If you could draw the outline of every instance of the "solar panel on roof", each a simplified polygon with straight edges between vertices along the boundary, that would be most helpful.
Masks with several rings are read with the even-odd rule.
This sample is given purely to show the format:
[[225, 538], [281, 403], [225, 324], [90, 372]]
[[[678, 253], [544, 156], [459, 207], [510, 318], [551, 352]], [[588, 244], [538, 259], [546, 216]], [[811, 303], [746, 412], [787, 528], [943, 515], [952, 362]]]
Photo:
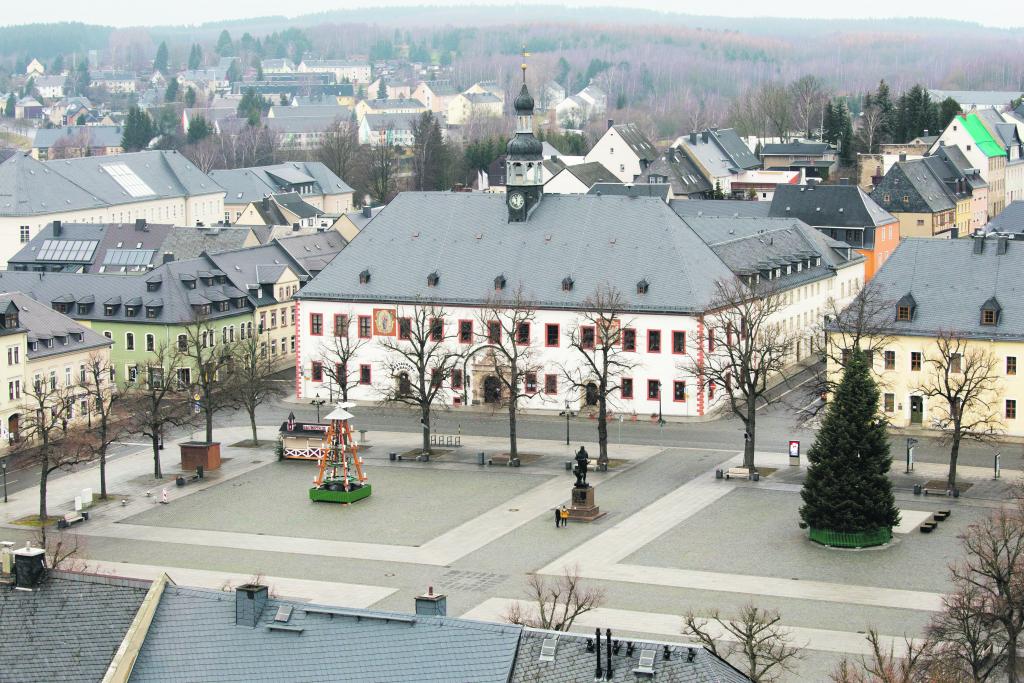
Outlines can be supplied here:
[[90, 240], [44, 240], [36, 259], [46, 261], [89, 261], [92, 257], [98, 242]]
[[109, 249], [105, 255], [103, 265], [131, 266], [140, 266], [147, 265], [152, 262], [156, 250], [116, 249]]

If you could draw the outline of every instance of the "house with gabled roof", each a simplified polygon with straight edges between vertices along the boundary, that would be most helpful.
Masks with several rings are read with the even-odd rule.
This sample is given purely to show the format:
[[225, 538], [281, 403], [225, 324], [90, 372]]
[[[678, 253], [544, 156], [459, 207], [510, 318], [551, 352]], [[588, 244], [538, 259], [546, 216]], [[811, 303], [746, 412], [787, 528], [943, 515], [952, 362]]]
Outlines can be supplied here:
[[943, 178], [939, 177], [939, 166], [946, 166], [945, 160], [939, 157], [927, 157], [921, 159], [902, 161], [895, 164], [869, 196], [881, 207], [899, 218], [901, 235], [923, 237], [950, 237], [953, 230], [957, 227], [955, 222], [958, 202], [966, 195], [969, 203], [969, 195], [962, 191], [959, 182], [954, 184], [956, 189], [947, 188]]
[[238, 223], [243, 210], [249, 205], [268, 196], [293, 192], [299, 194], [303, 202], [323, 211], [326, 215], [337, 216], [351, 210], [353, 205], [353, 189], [320, 161], [291, 161], [274, 165], [210, 171], [210, 177], [225, 190], [224, 207], [226, 223]]
[[761, 168], [761, 162], [746, 145], [733, 128], [719, 129], [709, 128], [699, 132], [695, 131], [680, 137], [670, 146], [680, 151], [691, 161], [714, 191], [719, 191], [726, 196], [732, 196], [732, 181], [745, 171]]
[[617, 124], [610, 120], [606, 131], [585, 156], [585, 162], [598, 162], [613, 173], [620, 182], [629, 183], [636, 181], [659, 156], [658, 151], [635, 123]]
[[949, 124], [929, 150], [929, 154], [934, 155], [941, 146], [958, 146], [963, 154], [970, 162], [973, 168], [977, 168], [988, 186], [988, 204], [987, 217], [991, 218], [1001, 212], [1006, 203], [1005, 178], [1008, 158], [1006, 148], [996, 141], [977, 112], [971, 112], [965, 115], [958, 115]]

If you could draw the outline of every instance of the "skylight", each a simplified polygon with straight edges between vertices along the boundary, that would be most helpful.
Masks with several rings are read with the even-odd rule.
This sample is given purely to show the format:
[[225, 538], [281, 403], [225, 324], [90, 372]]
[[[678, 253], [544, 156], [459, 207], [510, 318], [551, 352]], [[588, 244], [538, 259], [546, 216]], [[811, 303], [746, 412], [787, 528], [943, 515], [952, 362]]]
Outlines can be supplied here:
[[135, 198], [154, 195], [156, 193], [124, 163], [103, 164], [102, 168], [131, 196]]

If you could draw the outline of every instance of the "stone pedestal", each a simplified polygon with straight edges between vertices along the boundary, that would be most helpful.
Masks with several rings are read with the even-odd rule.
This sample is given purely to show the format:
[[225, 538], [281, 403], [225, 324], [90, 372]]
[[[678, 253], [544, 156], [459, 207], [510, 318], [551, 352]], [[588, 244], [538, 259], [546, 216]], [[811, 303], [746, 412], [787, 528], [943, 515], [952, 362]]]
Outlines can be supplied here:
[[604, 515], [594, 503], [595, 493], [594, 488], [590, 486], [582, 487], [574, 486], [572, 490], [572, 503], [569, 509], [569, 519], [575, 521], [591, 522]]
[[184, 442], [180, 444], [181, 466], [182, 470], [189, 471], [195, 470], [199, 465], [206, 471], [218, 470], [221, 465], [220, 442], [192, 442]]

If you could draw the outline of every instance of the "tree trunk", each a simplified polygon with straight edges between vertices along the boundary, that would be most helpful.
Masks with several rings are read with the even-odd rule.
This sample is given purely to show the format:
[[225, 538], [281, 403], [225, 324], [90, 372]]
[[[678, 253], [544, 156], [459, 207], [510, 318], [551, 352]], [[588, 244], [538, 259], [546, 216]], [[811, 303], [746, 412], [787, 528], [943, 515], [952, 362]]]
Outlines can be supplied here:
[[48, 457], [43, 459], [40, 474], [40, 487], [39, 492], [40, 496], [39, 507], [39, 521], [42, 529], [45, 526], [48, 515], [47, 504], [47, 487], [49, 472]]
[[753, 471], [755, 467], [754, 452], [755, 446], [756, 424], [756, 405], [753, 400], [748, 400], [747, 404], [745, 428], [746, 433], [745, 437], [744, 458], [743, 467]]
[[1017, 683], [1019, 679], [1017, 670], [1018, 668], [1018, 660], [1017, 651], [1019, 636], [1019, 632], [1015, 630], [1007, 633], [1008, 639], [1006, 650], [1006, 670], [1008, 683]]
[[209, 406], [210, 406], [209, 398], [207, 399], [205, 409], [205, 418], [206, 423], [205, 428], [205, 439], [207, 443], [211, 443], [213, 440], [213, 413]]
[[422, 436], [422, 452], [427, 454], [431, 453], [430, 444], [430, 409], [428, 405], [421, 406]]
[[152, 445], [154, 460], [154, 479], [161, 479], [162, 475], [161, 462], [159, 448], [159, 430], [153, 430], [154, 432], [152, 438]]
[[[948, 471], [947, 484], [950, 489], [955, 488], [956, 484], [957, 465], [960, 442], [960, 438], [959, 434], [955, 434], [952, 443], [950, 454], [949, 469]], [[960, 432], [958, 428], [956, 432]]]
[[608, 433], [606, 417], [607, 413], [606, 395], [602, 392], [598, 399], [598, 433], [599, 451], [598, 464], [608, 464], [608, 451], [607, 447]]
[[100, 485], [100, 499], [104, 501], [107, 497], [106, 478], [106, 447], [102, 447], [99, 453], [99, 463]]
[[252, 440], [254, 445], [259, 445], [255, 412], [255, 406], [247, 408], [250, 420], [250, 424], [252, 432]]
[[[509, 430], [510, 458], [517, 458], [517, 430], [516, 407], [516, 400], [514, 396], [509, 400]], [[517, 389], [512, 388], [512, 392], [514, 395]]]

